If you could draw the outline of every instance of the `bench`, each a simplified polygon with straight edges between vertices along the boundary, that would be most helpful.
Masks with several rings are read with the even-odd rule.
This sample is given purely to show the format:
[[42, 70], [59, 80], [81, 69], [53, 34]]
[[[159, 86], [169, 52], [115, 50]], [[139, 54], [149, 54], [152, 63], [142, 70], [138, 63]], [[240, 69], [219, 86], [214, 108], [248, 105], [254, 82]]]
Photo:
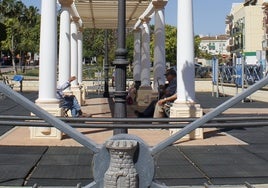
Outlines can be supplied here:
[[9, 86], [10, 88], [14, 89], [14, 87], [18, 87], [20, 92], [22, 92], [22, 85], [23, 79], [24, 79], [22, 75], [14, 75], [14, 76], [11, 81], [8, 76], [2, 76], [3, 82], [4, 84]]
[[165, 103], [164, 106], [164, 112], [165, 116], [169, 118], [170, 116], [170, 109], [173, 105], [173, 102], [167, 102], [169, 103]]
[[14, 84], [15, 88], [16, 86], [19, 87], [19, 91], [22, 92], [23, 81], [24, 77], [21, 75], [14, 75], [14, 76], [12, 80]]

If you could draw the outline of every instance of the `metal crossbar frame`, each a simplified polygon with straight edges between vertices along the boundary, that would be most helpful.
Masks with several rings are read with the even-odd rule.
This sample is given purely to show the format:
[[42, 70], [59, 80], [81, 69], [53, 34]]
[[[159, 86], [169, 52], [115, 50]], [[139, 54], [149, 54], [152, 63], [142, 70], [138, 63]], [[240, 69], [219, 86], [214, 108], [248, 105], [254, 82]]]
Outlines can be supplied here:
[[[56, 117], [50, 114], [26, 98], [19, 94], [15, 92], [3, 83], [0, 83], [0, 91], [17, 103], [21, 105], [25, 108], [32, 112], [37, 116], [46, 122], [35, 122], [38, 123], [47, 123], [47, 125], [51, 125], [57, 128], [63, 132], [67, 134], [75, 140], [84, 146], [90, 149], [95, 154], [101, 151], [100, 150], [101, 146], [96, 144], [96, 143], [85, 136]], [[149, 148], [151, 155], [154, 156], [160, 152], [164, 149], [191, 132], [197, 128], [204, 126], [208, 122], [229, 108], [259, 89], [263, 87], [268, 84], [268, 77], [266, 77], [261, 80], [234, 97], [228, 100], [219, 106], [202, 117], [198, 119], [194, 120], [189, 124], [185, 126], [178, 132], [151, 148]], [[116, 126], [122, 126], [126, 129], [127, 124], [117, 124]], [[151, 184], [155, 187], [161, 187], [153, 182]], [[134, 124], [135, 127], [139, 126], [139, 124]], [[154, 127], [158, 125], [156, 125], [149, 125]], [[126, 119], [124, 119], [123, 122], [126, 122]], [[114, 124], [109, 125], [114, 127]], [[259, 125], [262, 122], [258, 122]], [[91, 187], [91, 184], [87, 186]], [[244, 127], [246, 125], [243, 123]], [[162, 127], [164, 125], [159, 125]], [[7, 123], [8, 121], [4, 122]]]
[[180, 139], [194, 130], [200, 127], [204, 124], [211, 120], [226, 110], [250, 95], [259, 89], [263, 87], [268, 84], [268, 77], [266, 77], [261, 80], [248, 88], [241, 93], [238, 94], [225, 102], [199, 119], [198, 119], [182, 129], [178, 132], [161, 142], [157, 145], [152, 148], [151, 149], [152, 154], [153, 156], [172, 144], [173, 143]]

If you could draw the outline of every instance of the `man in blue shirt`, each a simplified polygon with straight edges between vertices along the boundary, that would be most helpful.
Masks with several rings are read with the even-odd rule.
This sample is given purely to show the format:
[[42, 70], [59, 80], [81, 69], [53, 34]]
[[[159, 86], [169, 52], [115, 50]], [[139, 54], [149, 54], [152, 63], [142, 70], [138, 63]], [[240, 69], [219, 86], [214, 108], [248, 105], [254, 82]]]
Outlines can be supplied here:
[[[165, 75], [168, 82], [169, 83], [167, 87], [163, 90], [162, 94], [160, 94], [159, 100], [162, 99], [164, 99], [171, 96], [175, 94], [177, 89], [177, 84], [176, 71], [173, 69], [168, 69]], [[143, 112], [138, 112], [140, 111], [135, 110], [135, 115], [136, 113], [137, 117], [141, 117], [146, 118], [153, 117], [155, 106], [157, 102], [157, 100], [153, 100], [149, 105]]]

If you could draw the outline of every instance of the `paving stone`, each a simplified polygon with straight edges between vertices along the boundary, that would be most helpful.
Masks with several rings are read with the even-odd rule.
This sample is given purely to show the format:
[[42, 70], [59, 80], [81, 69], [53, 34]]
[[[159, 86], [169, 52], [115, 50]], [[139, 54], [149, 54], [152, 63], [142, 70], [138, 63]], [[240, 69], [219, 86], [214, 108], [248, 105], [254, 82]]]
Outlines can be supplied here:
[[258, 154], [260, 153], [267, 154], [268, 156], [268, 144], [261, 144], [255, 145], [257, 144], [250, 144], [252, 145], [240, 146], [247, 151], [248, 151], [252, 153]]
[[75, 155], [65, 155], [61, 154], [63, 155], [44, 155], [40, 163], [40, 165], [80, 165], [90, 165], [92, 161], [92, 155], [87, 155], [83, 154], [82, 156], [81, 154]]
[[[185, 178], [177, 178], [171, 179], [173, 178], [168, 178], [162, 179], [160, 178], [155, 180], [158, 184], [162, 185], [171, 186], [178, 187], [179, 184], [180, 186], [180, 188], [196, 188], [195, 185], [197, 186], [198, 185], [198, 188], [204, 188], [204, 186], [199, 186], [200, 185], [204, 185], [202, 184], [207, 183], [207, 180], [204, 178], [189, 178], [191, 179]], [[186, 187], [181, 187], [183, 186], [188, 186]], [[193, 185], [195, 187], [192, 187]], [[189, 187], [190, 185], [191, 187]]]
[[[211, 181], [214, 185], [232, 185], [245, 184], [245, 182], [247, 182], [251, 184], [264, 184], [268, 184], [268, 178], [266, 177], [253, 177], [255, 178], [248, 177], [244, 178], [246, 177], [238, 178], [229, 177], [227, 178], [212, 178]], [[256, 188], [258, 187], [254, 185], [254, 188]], [[265, 188], [267, 188], [268, 186], [268, 185], [266, 185]]]
[[42, 154], [46, 151], [48, 147], [44, 146], [0, 146], [0, 153], [3, 154]]
[[208, 154], [202, 153], [198, 154], [198, 153], [187, 155], [187, 156], [191, 161], [197, 165], [201, 165], [199, 164], [206, 165], [221, 165], [225, 164], [232, 165], [242, 165], [242, 166], [246, 164], [251, 165], [255, 164], [256, 165], [266, 165], [267, 163], [267, 161], [253, 154], [249, 153], [245, 151], [244, 153], [206, 153]]
[[0, 154], [0, 165], [23, 165], [34, 166], [38, 161], [40, 159], [41, 155], [22, 154], [15, 154], [17, 155], [11, 154]]
[[211, 146], [178, 146], [179, 150], [186, 154], [194, 154], [199, 153], [197, 154], [204, 153], [206, 154], [211, 153], [209, 154], [218, 153], [245, 153], [244, 149], [239, 146], [218, 145], [215, 145]]
[[81, 184], [81, 186], [85, 186], [89, 184], [94, 180], [92, 179], [77, 179], [73, 180], [69, 179], [47, 179], [39, 178], [41, 179], [32, 178], [34, 179], [30, 179], [26, 184], [26, 186], [32, 186], [36, 184], [39, 186], [58, 186], [62, 187], [67, 186], [75, 186], [75, 187], [79, 184]]
[[39, 165], [33, 172], [31, 179], [33, 178], [36, 179], [71, 179], [69, 180], [77, 179], [93, 178], [91, 167], [89, 166], [82, 165], [84, 166], [70, 165], [54, 165], [50, 166], [46, 165]]
[[160, 178], [162, 179], [169, 178], [173, 179], [178, 178], [178, 179], [185, 178], [194, 178], [192, 179], [199, 178], [204, 178], [204, 176], [193, 166], [189, 164], [190, 165], [162, 165], [156, 166], [156, 173], [155, 177], [156, 179]]
[[4, 134], [13, 128], [15, 127], [13, 126], [4, 126], [0, 125], [0, 136], [4, 135]]
[[169, 147], [167, 148], [154, 157], [156, 166], [157, 165], [186, 165], [190, 163], [185, 159], [185, 158], [178, 150], [176, 147]]
[[257, 128], [247, 128], [243, 131], [230, 131], [229, 133], [234, 136], [250, 144], [268, 144], [268, 139], [266, 139], [266, 137], [268, 133], [268, 127], [259, 127]]
[[250, 165], [249, 164], [239, 165], [230, 164], [214, 165], [204, 165], [200, 164], [199, 166], [202, 171], [210, 178], [238, 178], [253, 177], [251, 178], [258, 177], [266, 177], [268, 180], [268, 164], [263, 165], [257, 164], [258, 165], [254, 164]]
[[6, 186], [4, 187], [9, 186], [22, 186], [24, 182], [24, 179], [0, 179], [0, 186]]
[[4, 179], [4, 180], [8, 179], [12, 180], [17, 179], [22, 179], [26, 178], [28, 174], [32, 168], [34, 166], [24, 165], [20, 165], [14, 164], [16, 165], [0, 165], [0, 179]]
[[94, 154], [90, 150], [84, 147], [49, 147], [48, 151], [45, 153], [48, 155], [54, 155], [56, 154], [61, 155], [59, 154], [64, 155], [70, 155], [74, 154], [72, 155], [89, 154], [87, 155]]

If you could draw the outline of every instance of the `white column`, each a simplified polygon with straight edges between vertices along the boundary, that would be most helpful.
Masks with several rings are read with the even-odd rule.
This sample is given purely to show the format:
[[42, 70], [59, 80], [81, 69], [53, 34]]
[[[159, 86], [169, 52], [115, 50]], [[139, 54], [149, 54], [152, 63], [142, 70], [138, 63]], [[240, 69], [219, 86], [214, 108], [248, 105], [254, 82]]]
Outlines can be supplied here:
[[134, 82], [137, 81], [141, 81], [141, 34], [140, 29], [136, 29], [135, 31], [134, 29], [134, 49], [133, 66], [133, 76]]
[[[177, 42], [177, 99], [173, 105], [170, 109], [170, 117], [182, 117], [186, 118], [193, 117], [201, 117], [203, 113], [200, 105], [195, 103], [195, 90], [194, 77], [195, 79], [194, 70], [194, 43], [193, 20], [193, 13], [192, 0], [178, 0], [178, 5]], [[181, 139], [203, 139], [203, 128], [199, 128], [194, 131]], [[174, 134], [181, 129], [170, 129], [170, 134]]]
[[82, 71], [83, 66], [82, 68], [83, 62], [82, 63], [83, 59], [83, 56], [82, 58], [83, 52], [83, 36], [82, 29], [80, 28], [77, 36], [78, 42], [77, 40], [78, 46], [78, 74], [77, 81], [78, 79], [78, 84], [82, 84], [83, 79], [82, 76], [83, 76], [82, 73], [83, 69]]
[[195, 79], [194, 70], [194, 41], [193, 18], [193, 13], [192, 0], [178, 0], [178, 19], [177, 28], [178, 26], [177, 33], [177, 90], [178, 98], [175, 102], [191, 102], [195, 101], [195, 90], [194, 77]]
[[148, 24], [150, 20], [149, 18], [145, 18], [142, 20], [142, 24], [143, 23], [141, 28], [142, 32], [142, 36], [141, 53], [141, 85], [137, 93], [137, 102], [138, 106], [147, 106], [149, 105], [151, 101], [156, 99], [158, 95], [154, 92], [152, 92], [152, 88], [150, 82], [150, 69], [151, 65], [150, 58], [150, 35], [149, 28]]
[[[56, 86], [57, 54], [57, 13], [56, 0], [42, 0], [41, 9], [41, 17], [40, 40], [40, 53], [39, 76], [39, 93], [37, 101], [36, 99], [36, 104], [48, 112], [56, 116], [62, 116], [62, 111], [59, 104], [59, 101], [56, 97]], [[31, 127], [30, 130], [30, 138], [34, 139], [38, 138], [61, 139], [62, 135], [60, 131], [55, 128]]]
[[142, 48], [141, 65], [141, 87], [150, 87], [150, 68], [151, 64], [150, 59], [150, 33], [148, 24], [150, 19], [149, 18], [145, 18], [143, 21], [142, 28]]
[[154, 90], [157, 91], [159, 85], [164, 85], [165, 83], [165, 76], [164, 76], [166, 68], [165, 47], [165, 21], [164, 8], [167, 3], [167, 0], [160, 0], [162, 1], [156, 0], [152, 0], [155, 10], [155, 25], [154, 32], [155, 36], [154, 53]]
[[60, 18], [60, 30], [59, 53], [59, 69], [58, 84], [61, 85], [65, 83], [70, 77], [70, 44], [70, 15], [69, 8], [70, 6], [73, 2], [73, 0], [65, 1], [67, 0], [60, 0], [61, 6], [62, 6]]
[[46, 103], [57, 102], [56, 95], [56, 77], [57, 55], [57, 19], [56, 0], [42, 0], [41, 16], [40, 41], [40, 54], [39, 77], [39, 95], [37, 101], [39, 103]]
[[[77, 35], [78, 31], [77, 30], [77, 22], [79, 18], [73, 18], [71, 22], [71, 76], [76, 76], [77, 79], [78, 77], [78, 50]], [[78, 86], [78, 81], [76, 78], [71, 84], [72, 87], [74, 87]]]

